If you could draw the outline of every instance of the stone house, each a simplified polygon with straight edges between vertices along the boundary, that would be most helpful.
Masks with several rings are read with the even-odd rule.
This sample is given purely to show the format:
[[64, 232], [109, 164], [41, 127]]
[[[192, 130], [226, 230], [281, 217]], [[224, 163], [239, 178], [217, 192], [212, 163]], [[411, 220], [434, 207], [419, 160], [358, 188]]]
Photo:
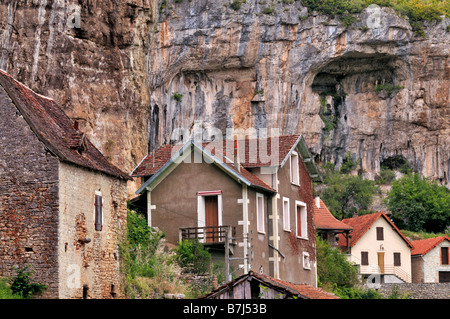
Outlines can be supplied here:
[[[300, 283], [316, 284], [315, 233], [312, 217], [313, 194], [312, 181], [321, 179], [302, 137], [295, 135], [260, 139], [252, 138], [206, 143], [198, 143], [192, 140], [184, 144], [166, 145], [160, 147], [144, 158], [130, 175], [141, 180], [141, 187], [137, 190], [138, 198], [145, 207], [149, 225], [165, 230], [168, 242], [176, 244], [183, 239], [198, 239], [218, 254], [226, 266], [226, 274], [245, 274], [252, 270], [271, 275], [275, 278]], [[264, 159], [263, 153], [269, 157]]]
[[353, 228], [349, 243], [347, 243], [347, 238], [340, 233], [338, 244], [342, 250], [347, 252], [349, 261], [359, 266], [359, 273], [366, 277], [373, 275], [379, 275], [380, 282], [411, 282], [411, 244], [408, 240], [393, 223], [384, 212], [380, 212], [341, 220]]
[[106, 159], [66, 115], [53, 99], [39, 95], [0, 70], [0, 261], [0, 276], [12, 276], [16, 274], [14, 267], [24, 267], [29, 265], [33, 273], [32, 281], [48, 286], [41, 298], [111, 298], [120, 293], [118, 250], [118, 241], [126, 224], [126, 182], [130, 177], [109, 163]]
[[449, 261], [450, 257], [450, 238], [447, 236], [441, 236], [432, 238], [420, 240], [416, 240], [412, 242], [411, 260], [412, 268], [412, 282], [417, 283], [435, 283], [450, 282], [450, 265]]

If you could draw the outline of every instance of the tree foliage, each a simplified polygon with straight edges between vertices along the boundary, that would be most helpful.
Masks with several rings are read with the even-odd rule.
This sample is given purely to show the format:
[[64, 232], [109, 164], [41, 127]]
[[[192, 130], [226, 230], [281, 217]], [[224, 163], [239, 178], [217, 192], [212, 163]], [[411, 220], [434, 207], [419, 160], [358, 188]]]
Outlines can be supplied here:
[[413, 231], [417, 231], [424, 230], [430, 232], [439, 232], [450, 226], [450, 190], [444, 186], [440, 186], [435, 182], [421, 177], [418, 173], [405, 175], [404, 177], [393, 182], [391, 191], [389, 192], [387, 200], [388, 208], [393, 212], [393, 221], [401, 228]]
[[364, 179], [360, 176], [355, 176], [343, 174], [332, 169], [329, 169], [326, 174], [325, 179], [326, 188], [322, 191], [321, 196], [323, 200], [332, 214], [339, 219], [348, 218], [358, 211], [362, 212], [367, 210], [372, 202], [374, 195], [378, 192], [379, 188], [374, 181]]
[[347, 261], [346, 256], [340, 251], [331, 247], [328, 242], [317, 237], [316, 243], [317, 243], [316, 249], [317, 257], [317, 273], [319, 285], [323, 287], [332, 287], [333, 289], [340, 288], [350, 288], [358, 283], [358, 270], [351, 263]]

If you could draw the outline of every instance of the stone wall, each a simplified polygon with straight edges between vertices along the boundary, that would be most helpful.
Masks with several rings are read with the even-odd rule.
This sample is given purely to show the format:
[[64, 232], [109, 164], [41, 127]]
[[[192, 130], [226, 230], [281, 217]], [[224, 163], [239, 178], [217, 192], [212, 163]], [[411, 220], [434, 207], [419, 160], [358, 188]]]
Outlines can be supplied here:
[[0, 236], [0, 276], [16, 276], [15, 267], [24, 267], [28, 265], [33, 272], [31, 280], [48, 286], [42, 297], [58, 296], [57, 246], [58, 212], [58, 159], [47, 151], [44, 146], [36, 137], [24, 119], [17, 111], [5, 91], [0, 86]]
[[382, 284], [378, 291], [384, 295], [390, 295], [393, 291], [397, 291], [400, 294], [409, 294], [411, 299], [450, 299], [450, 283], [397, 283], [393, 284]]
[[[104, 174], [61, 162], [60, 167], [60, 190], [59, 194], [60, 210], [59, 241], [59, 266], [60, 280], [59, 284], [60, 298], [83, 298], [83, 289], [87, 289], [84, 297], [91, 298], [111, 298], [120, 297], [120, 290], [119, 257], [118, 244], [126, 224], [126, 182]], [[102, 195], [102, 230], [95, 230], [95, 195]]]

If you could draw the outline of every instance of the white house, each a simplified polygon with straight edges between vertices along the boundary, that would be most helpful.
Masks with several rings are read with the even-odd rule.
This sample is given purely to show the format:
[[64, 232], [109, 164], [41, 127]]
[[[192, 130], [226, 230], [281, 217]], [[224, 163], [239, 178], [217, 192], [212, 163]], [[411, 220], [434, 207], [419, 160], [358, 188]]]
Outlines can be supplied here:
[[419, 283], [446, 282], [450, 282], [450, 266], [449, 262], [450, 252], [450, 239], [447, 235], [438, 237], [413, 241], [412, 244], [411, 260], [412, 266], [412, 282]]
[[[349, 260], [359, 266], [360, 274], [367, 276], [374, 274], [379, 274], [381, 282], [411, 282], [411, 244], [407, 239], [384, 213], [381, 212], [377, 213], [364, 215], [342, 220], [346, 224], [354, 228], [350, 239], [348, 255]], [[347, 243], [345, 237], [341, 234], [339, 237], [339, 246], [347, 249]]]

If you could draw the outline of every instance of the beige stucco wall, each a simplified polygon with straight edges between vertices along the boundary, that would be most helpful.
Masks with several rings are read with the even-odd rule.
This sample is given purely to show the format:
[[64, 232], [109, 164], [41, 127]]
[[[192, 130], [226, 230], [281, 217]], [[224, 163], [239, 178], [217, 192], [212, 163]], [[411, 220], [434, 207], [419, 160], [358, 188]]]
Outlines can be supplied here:
[[[60, 298], [81, 298], [83, 294], [83, 285], [88, 285], [88, 298], [111, 298], [112, 284], [116, 293], [116, 297], [120, 296], [119, 256], [118, 247], [118, 240], [126, 224], [126, 182], [104, 174], [65, 163], [60, 163], [59, 170], [60, 181], [59, 190], [60, 216], [59, 221], [59, 240], [58, 244], [59, 256], [59, 286]], [[94, 224], [94, 200], [96, 192], [103, 197], [103, 227], [101, 231], [95, 231]], [[78, 240], [87, 237], [92, 241], [83, 244]]]
[[[394, 252], [399, 252], [401, 255], [401, 266], [395, 267], [406, 273], [408, 277], [404, 279], [408, 282], [411, 282], [411, 261], [410, 248], [407, 244], [384, 218], [380, 217], [369, 229], [357, 243], [351, 249], [351, 255], [349, 259], [356, 264], [361, 265], [361, 251], [368, 251], [369, 266], [361, 266], [361, 273], [378, 273], [378, 252], [384, 252], [385, 273], [392, 273], [391, 268], [394, 269]], [[376, 227], [384, 227], [384, 240], [377, 240], [376, 233]]]
[[450, 271], [450, 265], [441, 265], [441, 247], [450, 247], [450, 242], [445, 240], [438, 244], [426, 254], [422, 257], [424, 261], [424, 282], [428, 283], [439, 282], [439, 271]]

